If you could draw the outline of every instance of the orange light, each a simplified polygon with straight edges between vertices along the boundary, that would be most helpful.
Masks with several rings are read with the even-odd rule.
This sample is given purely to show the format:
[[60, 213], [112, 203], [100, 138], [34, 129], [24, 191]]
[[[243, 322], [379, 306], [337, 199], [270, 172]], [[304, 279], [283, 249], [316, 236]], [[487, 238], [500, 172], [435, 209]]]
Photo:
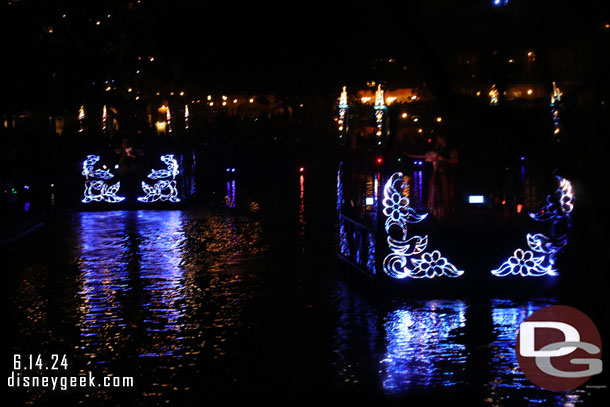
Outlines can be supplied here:
[[522, 204], [518, 204], [517, 207], [517, 213], [521, 213], [523, 208], [523, 205]]
[[505, 205], [506, 204], [506, 200], [503, 200], [502, 203], [502, 205]]

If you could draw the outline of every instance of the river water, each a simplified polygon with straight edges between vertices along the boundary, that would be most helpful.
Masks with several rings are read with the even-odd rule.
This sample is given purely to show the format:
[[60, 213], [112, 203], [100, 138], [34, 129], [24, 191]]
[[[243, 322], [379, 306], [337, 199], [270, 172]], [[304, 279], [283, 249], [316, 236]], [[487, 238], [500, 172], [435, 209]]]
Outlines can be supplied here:
[[549, 392], [536, 387], [519, 371], [514, 351], [517, 326], [532, 312], [559, 301], [553, 298], [514, 300], [505, 298], [469, 299], [430, 299], [378, 298], [340, 273], [335, 259], [334, 180], [307, 174], [256, 183], [230, 179], [218, 186], [218, 196], [224, 196], [223, 204], [210, 209], [79, 212], [63, 215], [6, 249], [5, 260], [11, 274], [5, 288], [10, 314], [7, 331], [11, 354], [66, 354], [69, 370], [52, 374], [133, 376], [135, 387], [127, 389], [77, 389], [65, 392], [35, 389], [10, 390], [14, 403], [38, 405], [191, 405], [218, 398], [249, 397], [311, 396], [368, 397], [392, 401], [413, 400], [468, 401], [470, 405], [499, 406], [524, 405], [559, 406], [594, 405], [600, 393], [584, 387], [568, 392]]

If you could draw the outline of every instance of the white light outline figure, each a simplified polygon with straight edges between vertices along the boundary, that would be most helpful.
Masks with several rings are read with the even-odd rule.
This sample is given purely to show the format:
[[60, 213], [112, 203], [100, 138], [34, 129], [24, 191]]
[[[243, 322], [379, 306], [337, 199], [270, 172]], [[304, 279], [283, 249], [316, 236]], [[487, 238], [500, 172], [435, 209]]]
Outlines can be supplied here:
[[[148, 203], [159, 201], [181, 202], [178, 196], [177, 184], [175, 179], [179, 172], [179, 166], [172, 153], [166, 155], [162, 155], [160, 159], [167, 165], [167, 169], [155, 170], [153, 169], [147, 178], [158, 180], [154, 185], [150, 186], [143, 180], [141, 184], [143, 190], [146, 195], [142, 197], [137, 198], [138, 201]], [[170, 191], [168, 193], [164, 193], [165, 189]]]
[[571, 213], [574, 206], [573, 202], [574, 196], [570, 181], [559, 176], [555, 176], [559, 186], [555, 193], [547, 197], [547, 204], [536, 213], [530, 213], [529, 216], [533, 219], [540, 222], [551, 222], [550, 237], [540, 233], [536, 234], [527, 233], [526, 238], [529, 250], [518, 249], [498, 268], [490, 271], [494, 276], [501, 277], [512, 275], [520, 275], [524, 277], [554, 276], [559, 275], [554, 266], [558, 254], [567, 244], [567, 230], [571, 225]]
[[85, 185], [84, 198], [80, 201], [84, 203], [97, 202], [105, 201], [103, 202], [114, 203], [123, 201], [126, 198], [116, 195], [120, 188], [120, 181], [110, 186], [104, 181], [115, 177], [108, 169], [94, 169], [94, 165], [100, 160], [100, 157], [96, 155], [88, 155], [86, 159], [83, 163], [83, 169], [82, 173], [86, 178]]
[[[383, 270], [389, 276], [396, 279], [413, 278], [433, 278], [439, 276], [445, 276], [454, 278], [462, 275], [464, 271], [458, 269], [444, 257], [442, 257], [440, 251], [425, 252], [428, 242], [428, 236], [414, 236], [407, 239], [408, 224], [422, 222], [428, 215], [417, 213], [410, 205], [410, 200], [406, 197], [402, 196], [401, 191], [404, 187], [403, 173], [397, 172], [392, 175], [385, 185], [384, 189], [383, 212], [386, 217], [385, 228], [389, 248], [391, 252], [383, 260]], [[401, 239], [395, 239], [390, 236], [391, 227], [399, 228], [402, 234]], [[400, 183], [399, 189], [395, 188], [397, 183]]]

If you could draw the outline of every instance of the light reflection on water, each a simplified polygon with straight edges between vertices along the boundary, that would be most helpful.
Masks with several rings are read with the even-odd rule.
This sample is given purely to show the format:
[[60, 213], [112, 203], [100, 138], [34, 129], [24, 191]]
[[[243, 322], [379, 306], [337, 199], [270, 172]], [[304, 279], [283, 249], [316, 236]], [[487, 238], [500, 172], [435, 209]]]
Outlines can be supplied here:
[[495, 407], [512, 406], [517, 401], [524, 401], [530, 405], [557, 406], [569, 407], [582, 404], [586, 391], [581, 389], [577, 389], [567, 392], [553, 392], [540, 389], [527, 379], [519, 367], [515, 351], [515, 347], [518, 329], [521, 323], [537, 310], [556, 303], [556, 300], [536, 300], [521, 302], [516, 302], [504, 299], [492, 299], [491, 304], [491, 312], [495, 341], [490, 345], [491, 355], [490, 372], [492, 380], [486, 385], [488, 396], [485, 400], [485, 404]]
[[[262, 257], [267, 247], [262, 243], [260, 222], [213, 216], [198, 216], [178, 211], [116, 211], [112, 212], [86, 212], [75, 215], [75, 254], [80, 272], [80, 289], [76, 294], [80, 335], [78, 356], [81, 373], [94, 368], [97, 374], [126, 374], [144, 369], [150, 376], [142, 386], [144, 397], [167, 397], [169, 392], [189, 391], [192, 378], [198, 374], [197, 360], [201, 355], [212, 360], [223, 360], [230, 355], [231, 341], [248, 322], [242, 321], [241, 315], [258, 284], [255, 262]], [[100, 391], [99, 398], [106, 398]], [[206, 377], [213, 382], [215, 377]]]
[[[240, 380], [260, 380], [260, 391], [273, 391], [272, 380], [300, 371], [303, 379], [323, 377], [324, 383], [341, 391], [352, 390], [388, 397], [433, 396], [441, 391], [464, 390], [477, 393], [476, 405], [502, 407], [515, 405], [574, 406], [587, 401], [586, 389], [554, 394], [534, 387], [519, 371], [514, 353], [516, 327], [532, 312], [555, 301], [546, 299], [531, 301], [494, 300], [474, 302], [458, 300], [391, 300], [363, 297], [362, 292], [340, 280], [316, 278], [312, 302], [293, 286], [302, 285], [294, 270], [281, 263], [280, 275], [271, 275], [268, 250], [259, 220], [176, 211], [117, 211], [74, 214], [68, 228], [74, 242], [61, 241], [58, 246], [68, 246], [74, 261], [74, 275], [63, 270], [68, 262], [60, 253], [50, 266], [45, 253], [40, 262], [20, 259], [24, 268], [14, 301], [19, 314], [16, 330], [19, 340], [16, 350], [49, 353], [55, 350], [54, 343], [63, 342], [74, 347], [68, 362], [77, 370], [101, 374], [134, 375], [138, 388], [133, 392], [87, 392], [71, 394], [78, 400], [105, 400], [123, 395], [128, 399], [136, 399], [139, 405], [162, 404], [188, 393], [191, 402], [209, 394], [232, 394]], [[299, 343], [294, 337], [305, 332], [324, 339], [314, 343], [310, 338]], [[328, 317], [330, 336], [319, 322]], [[323, 308], [328, 289], [332, 296], [327, 308]], [[32, 391], [29, 401], [46, 396]], [[302, 361], [316, 359], [315, 370]], [[77, 327], [72, 339], [65, 327]], [[320, 271], [307, 269], [306, 278]]]
[[[515, 342], [519, 325], [536, 310], [555, 303], [555, 299], [542, 299], [522, 302], [503, 299], [484, 300], [473, 303], [459, 300], [394, 300], [390, 306], [367, 300], [344, 283], [338, 283], [333, 298], [338, 315], [333, 342], [335, 371], [339, 388], [347, 391], [358, 388], [392, 398], [434, 394], [438, 391], [446, 392], [455, 390], [456, 394], [468, 394], [476, 404], [496, 407], [534, 405], [569, 407], [582, 404], [590, 395], [586, 390], [578, 389], [568, 392], [550, 392], [533, 385], [520, 370], [515, 353]], [[469, 315], [475, 321], [468, 321]]]
[[439, 387], [448, 387], [464, 383], [464, 370], [468, 356], [463, 330], [466, 324], [466, 303], [458, 300], [398, 301], [388, 310], [377, 309], [368, 302], [353, 292], [344, 284], [339, 283], [334, 298], [338, 313], [333, 345], [335, 354], [334, 364], [341, 387], [366, 386], [368, 390], [390, 397], [404, 396], [412, 392], [420, 392]]
[[388, 313], [384, 324], [386, 340], [386, 353], [380, 363], [380, 373], [384, 391], [388, 394], [400, 394], [413, 388], [444, 387], [456, 385], [462, 381], [459, 376], [463, 370], [468, 354], [466, 347], [461, 338], [466, 321], [466, 306], [463, 301], [429, 301], [421, 304], [403, 305]]

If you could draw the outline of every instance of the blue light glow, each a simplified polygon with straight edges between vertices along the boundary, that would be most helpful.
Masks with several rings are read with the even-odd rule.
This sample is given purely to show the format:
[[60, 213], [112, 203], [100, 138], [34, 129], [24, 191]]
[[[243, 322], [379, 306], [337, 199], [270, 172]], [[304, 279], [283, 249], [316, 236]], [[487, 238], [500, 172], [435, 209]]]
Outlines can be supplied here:
[[167, 169], [155, 170], [153, 169], [148, 176], [149, 179], [160, 180], [152, 186], [148, 185], [146, 182], [142, 181], [142, 188], [146, 195], [142, 197], [137, 197], [138, 201], [147, 203], [161, 201], [180, 202], [178, 195], [177, 184], [175, 179], [179, 172], [179, 167], [177, 162], [172, 154], [169, 154], [161, 156], [161, 161], [167, 165]]
[[233, 180], [227, 181], [226, 185], [227, 189], [227, 193], [225, 199], [225, 203], [228, 208], [235, 208], [236, 206], [236, 183], [234, 178]]
[[543, 234], [527, 234], [526, 239], [530, 250], [516, 249], [513, 254], [497, 269], [490, 271], [494, 275], [500, 277], [510, 275], [533, 276], [541, 276], [545, 275], [554, 276], [558, 274], [554, 267], [556, 256], [567, 244], [568, 239], [567, 233], [571, 225], [571, 213], [573, 209], [573, 193], [571, 184], [566, 178], [556, 177], [559, 186], [555, 193], [547, 197], [547, 204], [537, 213], [530, 213], [531, 218], [540, 222], [551, 222], [549, 238]]
[[468, 202], [471, 204], [484, 204], [485, 202], [485, 197], [482, 195], [472, 195], [468, 196]]
[[387, 346], [380, 364], [380, 373], [384, 393], [391, 395], [400, 395], [416, 388], [449, 387], [462, 383], [460, 372], [464, 370], [469, 354], [466, 346], [460, 338], [466, 325], [466, 304], [460, 301], [430, 301], [422, 304], [402, 306], [388, 313], [384, 325]]
[[86, 159], [83, 163], [83, 169], [82, 173], [86, 178], [85, 185], [84, 198], [80, 201], [84, 203], [97, 202], [102, 202], [115, 203], [123, 201], [126, 198], [116, 195], [120, 188], [120, 181], [110, 186], [106, 184], [105, 180], [113, 178], [115, 176], [107, 169], [94, 169], [94, 165], [100, 160], [100, 157], [96, 155], [88, 155]]
[[[411, 207], [409, 199], [401, 193], [405, 186], [402, 172], [397, 172], [390, 177], [386, 184], [384, 189], [383, 212], [386, 217], [385, 227], [388, 243], [391, 253], [385, 257], [383, 264], [384, 271], [391, 277], [399, 279], [408, 277], [413, 278], [431, 278], [444, 275], [450, 277], [457, 277], [463, 274], [463, 270], [459, 270], [436, 250], [431, 253], [425, 252], [428, 242], [428, 236], [413, 236], [407, 240], [407, 224], [420, 222], [426, 218], [428, 214], [419, 214]], [[401, 232], [401, 239], [395, 239], [390, 236], [390, 231], [393, 227]]]

